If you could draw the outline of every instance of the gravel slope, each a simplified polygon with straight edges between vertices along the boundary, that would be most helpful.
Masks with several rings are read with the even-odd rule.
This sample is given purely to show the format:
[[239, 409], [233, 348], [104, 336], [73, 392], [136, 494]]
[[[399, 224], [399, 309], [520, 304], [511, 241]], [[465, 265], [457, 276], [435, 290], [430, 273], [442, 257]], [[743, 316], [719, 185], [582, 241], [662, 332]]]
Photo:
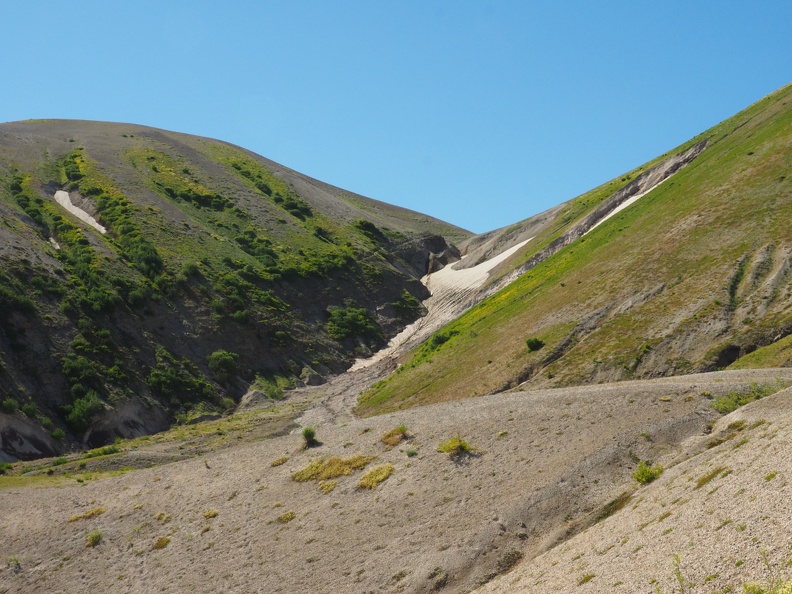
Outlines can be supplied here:
[[[609, 501], [633, 487], [634, 458], [659, 460], [667, 466], [692, 454], [689, 438], [703, 435], [716, 416], [702, 392], [717, 394], [757, 381], [792, 380], [792, 369], [720, 373], [564, 389], [508, 393], [427, 407], [320, 428], [321, 447], [304, 450], [298, 433], [113, 478], [54, 488], [17, 488], [3, 490], [0, 505], [0, 592], [430, 592], [469, 592], [515, 563], [553, 549], [541, 559], [551, 568], [551, 554], [575, 556], [564, 541], [593, 523]], [[325, 495], [316, 482], [296, 482], [290, 477], [320, 457], [377, 456], [370, 466], [393, 464], [393, 474], [374, 490], [357, 488], [362, 472], [336, 478], [337, 486]], [[784, 496], [786, 466], [770, 461], [751, 470], [746, 500], [767, 488]], [[667, 471], [652, 490], [638, 509], [645, 521], [656, 518], [660, 505], [676, 498], [663, 487], [686, 467], [682, 464]], [[454, 459], [436, 450], [439, 443], [458, 434], [477, 449], [474, 455]], [[403, 422], [409, 429], [410, 440], [392, 449], [380, 441], [381, 435]], [[611, 539], [595, 546], [602, 551], [631, 526], [616, 516], [604, 524]], [[616, 556], [613, 576], [596, 567], [589, 588], [611, 586], [621, 574]], [[566, 591], [588, 569], [571, 565], [563, 587], [541, 585], [540, 591]], [[535, 563], [526, 562], [504, 579], [524, 578], [527, 589]], [[649, 527], [632, 538], [658, 539], [659, 521]], [[734, 514], [734, 524], [747, 523], [746, 536], [754, 535], [753, 518]], [[786, 442], [786, 432], [766, 441], [772, 454]], [[691, 480], [719, 461], [700, 458]], [[688, 497], [689, 481], [679, 478], [669, 487]], [[687, 524], [676, 525], [672, 537], [689, 541]], [[87, 534], [99, 530], [102, 540], [96, 547], [86, 547]], [[667, 558], [660, 553], [652, 567], [672, 572]], [[96, 517], [68, 521], [97, 507], [106, 510]], [[772, 465], [780, 474], [770, 482], [763, 479]], [[701, 456], [726, 455], [727, 444]], [[706, 521], [714, 525], [726, 519], [715, 512]], [[496, 580], [500, 591], [513, 591], [514, 585]], [[274, 468], [271, 463], [284, 455], [289, 460]], [[624, 545], [605, 552], [611, 555], [627, 550]], [[786, 548], [787, 538], [769, 541]], [[627, 572], [635, 563], [622, 559]], [[767, 434], [774, 426], [752, 430]], [[695, 509], [691, 502], [678, 509]], [[597, 527], [584, 534], [599, 534]]]

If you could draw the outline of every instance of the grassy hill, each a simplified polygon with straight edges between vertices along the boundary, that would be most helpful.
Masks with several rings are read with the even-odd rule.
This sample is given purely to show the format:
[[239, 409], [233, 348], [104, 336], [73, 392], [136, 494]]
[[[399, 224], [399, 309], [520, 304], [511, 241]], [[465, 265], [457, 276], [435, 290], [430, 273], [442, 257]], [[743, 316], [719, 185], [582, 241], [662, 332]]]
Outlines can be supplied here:
[[[316, 383], [385, 343], [388, 337], [423, 313], [419, 302], [429, 294], [418, 280], [425, 273], [430, 254], [456, 250], [448, 244], [469, 238], [470, 233], [427, 216], [356, 195], [314, 180], [238, 147], [213, 140], [125, 124], [70, 121], [30, 121], [0, 125], [0, 399], [4, 441], [0, 449], [12, 455], [32, 456], [56, 452], [74, 443], [99, 444], [168, 427], [172, 422], [231, 409], [252, 383], [275, 401], [285, 389], [301, 382]], [[52, 198], [59, 191], [68, 192], [72, 203], [94, 217], [107, 233], [78, 219]]]
[[[789, 287], [792, 197], [792, 86], [788, 86], [663, 156], [553, 210], [524, 249], [497, 273], [502, 276], [520, 270], [520, 278], [449, 324], [405, 358], [398, 372], [365, 394], [357, 411], [366, 415], [422, 404], [485, 394], [526, 383], [535, 386], [555, 386], [690, 373], [729, 367], [788, 365], [790, 360], [788, 335], [792, 332], [792, 297]], [[584, 235], [575, 233], [601, 205], [656, 164], [699, 144], [705, 147], [696, 158], [638, 201]]]

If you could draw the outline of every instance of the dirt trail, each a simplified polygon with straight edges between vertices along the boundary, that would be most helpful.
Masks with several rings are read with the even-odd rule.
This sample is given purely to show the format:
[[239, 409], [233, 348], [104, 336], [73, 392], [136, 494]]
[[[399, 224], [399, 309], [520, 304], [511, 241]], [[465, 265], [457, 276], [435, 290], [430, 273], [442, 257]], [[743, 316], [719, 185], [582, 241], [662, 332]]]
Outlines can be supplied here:
[[478, 290], [487, 280], [491, 270], [525, 245], [528, 239], [471, 268], [456, 269], [453, 264], [420, 279], [433, 294], [423, 303], [429, 313], [406, 328], [389, 342], [388, 346], [367, 359], [360, 359], [344, 374], [333, 378], [325, 385], [299, 389], [292, 395], [304, 395], [317, 398], [317, 402], [296, 421], [301, 425], [317, 427], [328, 424], [348, 422], [355, 418], [352, 411], [361, 392], [394, 369], [399, 358], [442, 326], [460, 315], [473, 304]]

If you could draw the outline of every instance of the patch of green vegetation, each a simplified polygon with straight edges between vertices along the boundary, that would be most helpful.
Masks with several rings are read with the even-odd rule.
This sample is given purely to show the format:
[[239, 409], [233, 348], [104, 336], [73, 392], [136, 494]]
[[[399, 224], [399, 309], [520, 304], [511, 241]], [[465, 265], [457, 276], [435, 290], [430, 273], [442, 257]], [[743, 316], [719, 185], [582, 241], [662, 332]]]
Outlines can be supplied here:
[[616, 513], [625, 507], [632, 500], [632, 492], [626, 491], [606, 504], [598, 515], [597, 522], [605, 519]]
[[212, 387], [203, 377], [197, 367], [186, 358], [179, 358], [175, 356], [162, 346], [158, 346], [155, 351], [156, 363], [152, 369], [148, 379], [152, 390], [173, 408], [178, 409], [188, 403], [211, 399], [214, 393]]
[[752, 383], [749, 388], [740, 390], [729, 391], [726, 395], [716, 398], [710, 405], [713, 409], [722, 414], [727, 414], [749, 403], [773, 394], [786, 387], [781, 381], [770, 383]]
[[708, 473], [699, 478], [696, 482], [694, 489], [695, 490], [699, 489], [706, 485], [710, 482], [716, 477], [730, 470], [724, 466], [718, 466]]
[[329, 318], [327, 325], [328, 335], [335, 340], [358, 337], [374, 339], [379, 339], [382, 335], [382, 331], [376, 321], [366, 308], [358, 307], [351, 300], [346, 303], [345, 307], [332, 306], [328, 308]]
[[392, 429], [384, 434], [381, 439], [382, 442], [389, 446], [394, 447], [398, 445], [407, 438], [408, 431], [406, 424], [400, 424], [400, 425]]
[[387, 479], [394, 472], [394, 466], [390, 464], [384, 464], [372, 468], [362, 477], [358, 484], [358, 488], [372, 490], [376, 489], [378, 485]]
[[342, 476], [351, 474], [357, 470], [365, 468], [376, 457], [359, 454], [348, 458], [332, 457], [315, 460], [305, 468], [293, 474], [291, 479], [297, 482], [318, 481], [332, 479]]
[[636, 469], [633, 474], [634, 479], [641, 484], [647, 484], [658, 478], [662, 473], [664, 469], [658, 464], [653, 465], [643, 460], [639, 462], [637, 469]]
[[[357, 411], [362, 414], [386, 412], [401, 407], [475, 396], [548, 377], [560, 385], [582, 384], [595, 375], [626, 378], [654, 373], [685, 373], [710, 370], [730, 364], [726, 359], [719, 363], [701, 358], [696, 337], [706, 340], [706, 329], [733, 315], [731, 308], [713, 305], [711, 296], [720, 292], [741, 309], [752, 304], [772, 312], [783, 312], [786, 302], [781, 294], [764, 299], [753, 280], [763, 269], [752, 263], [765, 258], [762, 246], [792, 243], [792, 232], [779, 222], [792, 213], [789, 184], [778, 182], [785, 173], [782, 160], [746, 158], [747, 147], [759, 154], [786, 154], [792, 120], [789, 87], [755, 105], [674, 151], [679, 152], [708, 137], [708, 147], [692, 162], [634, 204], [522, 274], [515, 282], [486, 299], [434, 335], [446, 337], [453, 331], [456, 336], [437, 349], [434, 336], [413, 351], [401, 370], [363, 395]], [[529, 243], [521, 257], [525, 264], [630, 180], [625, 176], [559, 207], [552, 224]], [[749, 346], [750, 329], [763, 320], [758, 313], [746, 325], [734, 328], [735, 344]], [[669, 240], [668, 229], [681, 227], [694, 220], [708, 222], [691, 227], [683, 241]], [[546, 348], [532, 353], [526, 349], [525, 336], [542, 337]], [[671, 354], [669, 344], [692, 343], [689, 352]], [[567, 326], [567, 332], [550, 336], [547, 330]], [[617, 294], [602, 292], [602, 286], [619, 286]], [[658, 335], [658, 328], [673, 327], [672, 335]], [[681, 310], [689, 313], [681, 323], [675, 318]], [[737, 262], [747, 262], [742, 272], [734, 270]], [[781, 208], [781, 218], [767, 216]], [[488, 365], [487, 361], [501, 361], [503, 365]]]
[[98, 530], [90, 531], [86, 537], [86, 548], [91, 548], [95, 547], [99, 545], [102, 539], [102, 533]]
[[474, 453], [478, 451], [466, 441], [457, 435], [438, 445], [437, 450], [442, 453], [446, 453], [453, 457], [459, 457]]

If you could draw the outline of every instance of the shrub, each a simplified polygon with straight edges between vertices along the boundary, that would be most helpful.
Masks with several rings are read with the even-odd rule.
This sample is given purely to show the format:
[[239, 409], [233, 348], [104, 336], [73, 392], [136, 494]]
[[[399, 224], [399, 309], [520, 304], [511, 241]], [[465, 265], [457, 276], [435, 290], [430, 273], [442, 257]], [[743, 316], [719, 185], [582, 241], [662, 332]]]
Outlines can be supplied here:
[[75, 399], [73, 403], [65, 407], [66, 413], [66, 422], [74, 431], [79, 432], [85, 431], [90, 424], [93, 416], [97, 413], [102, 410], [103, 406], [97, 394], [94, 390], [90, 390], [82, 397]]
[[102, 539], [102, 533], [98, 530], [94, 530], [89, 532], [86, 538], [86, 547], [96, 547], [100, 543]]
[[276, 467], [284, 464], [289, 460], [288, 456], [282, 456], [271, 462], [270, 466], [272, 467]]
[[237, 372], [237, 361], [239, 354], [220, 349], [212, 353], [208, 358], [208, 365], [211, 372], [216, 379], [221, 383], [230, 380]]
[[392, 473], [394, 469], [394, 466], [390, 464], [384, 464], [373, 468], [362, 477], [358, 485], [359, 488], [363, 488], [373, 490], [382, 482], [388, 478]]
[[784, 388], [784, 385], [779, 381], [774, 383], [752, 383], [747, 390], [737, 391], [730, 391], [726, 395], [716, 398], [710, 405], [713, 409], [722, 414], [727, 414], [751, 402], [773, 394]]
[[64, 430], [60, 428], [56, 428], [51, 432], [51, 436], [55, 439], [61, 442], [64, 438], [65, 440], [66, 435]]
[[38, 409], [37, 405], [33, 402], [29, 401], [22, 405], [21, 409], [24, 414], [30, 418], [35, 418], [38, 413]]
[[10, 463], [0, 463], [0, 475], [5, 475], [7, 472], [13, 468], [13, 465]]
[[0, 405], [0, 409], [4, 412], [8, 414], [13, 414], [19, 409], [19, 404], [17, 400], [11, 397], [7, 397], [9, 398], [4, 399]]
[[306, 448], [314, 447], [320, 444], [319, 443], [316, 438], [316, 434], [315, 430], [311, 427], [305, 427], [302, 432], [302, 436], [304, 440]]
[[158, 539], [155, 542], [152, 547], [153, 550], [159, 550], [165, 548], [171, 542], [171, 538], [167, 536], [163, 536]]
[[526, 343], [528, 348], [530, 352], [538, 351], [545, 346], [544, 342], [537, 338], [534, 337], [526, 339]]
[[376, 322], [365, 308], [354, 307], [354, 304], [347, 302], [347, 307], [331, 307], [328, 309], [329, 317], [327, 324], [327, 329], [329, 336], [335, 340], [342, 340], [346, 338], [357, 337], [371, 338], [375, 339], [380, 337], [381, 331]]
[[640, 461], [636, 470], [633, 474], [634, 479], [642, 484], [648, 484], [660, 476], [664, 470], [662, 466], [658, 465], [652, 465], [644, 461]]
[[452, 457], [456, 457], [461, 456], [475, 452], [477, 450], [459, 436], [456, 436], [438, 445], [438, 452], [447, 453]]

